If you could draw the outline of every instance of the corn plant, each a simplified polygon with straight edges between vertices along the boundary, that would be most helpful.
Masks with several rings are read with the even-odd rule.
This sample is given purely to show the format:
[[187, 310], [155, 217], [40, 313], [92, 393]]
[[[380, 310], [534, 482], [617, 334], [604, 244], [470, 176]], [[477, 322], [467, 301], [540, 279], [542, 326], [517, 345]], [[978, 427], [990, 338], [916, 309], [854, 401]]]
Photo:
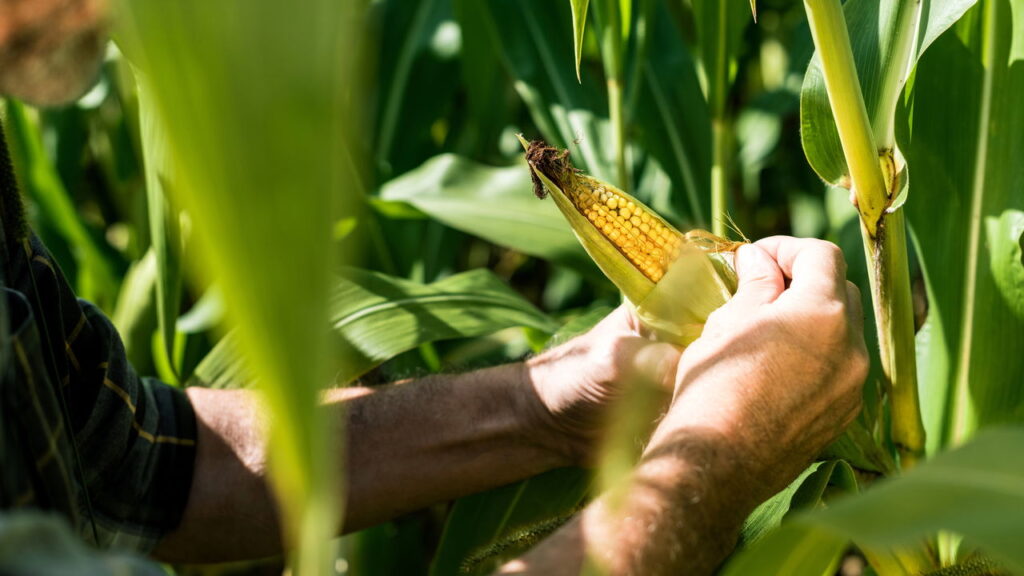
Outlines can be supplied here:
[[[1013, 254], [1020, 251], [1020, 230], [1001, 229], [1017, 239], [1017, 247], [999, 240], [997, 224], [987, 248], [979, 244], [980, 221], [993, 195], [1010, 205], [1019, 204], [1020, 189], [1004, 183], [1016, 169], [990, 160], [1013, 146], [1014, 136], [989, 148], [996, 125], [1011, 126], [1020, 114], [992, 91], [992, 82], [1006, 82], [1006, 90], [1014, 86], [1011, 29], [996, 26], [1001, 16], [1008, 17], [1014, 8], [1008, 3], [986, 2], [874, 3], [809, 2], [805, 2], [818, 53], [805, 79], [801, 102], [804, 150], [815, 169], [829, 184], [852, 188], [867, 255], [885, 386], [889, 396], [889, 439], [904, 469], [915, 465], [926, 451], [925, 433], [940, 435], [927, 443], [931, 453], [962, 443], [983, 425], [1007, 420], [990, 407], [982, 417], [972, 396], [985, 403], [983, 390], [1016, 388], [1012, 372], [993, 373], [970, 357], [976, 312], [988, 309], [987, 302], [977, 300], [977, 284], [1006, 273], [999, 268], [1017, 266]], [[982, 469], [995, 476], [1012, 472], [996, 456], [1000, 435], [992, 432], [968, 447], [938, 457], [902, 479], [830, 508], [819, 528], [793, 528], [774, 537], [776, 543], [740, 559], [730, 568], [739, 574], [774, 553], [773, 562], [794, 562], [805, 573], [827, 572], [848, 537], [858, 543], [878, 573], [923, 573], [969, 559], [978, 545], [1005, 559], [1016, 557], [987, 526], [975, 525], [956, 504], [941, 504], [911, 521], [891, 519], [896, 527], [882, 538], [883, 509], [905, 496], [916, 498], [954, 494], [974, 506], [1012, 496], [993, 486], [977, 486], [971, 478]], [[915, 344], [904, 210], [923, 216], [915, 230], [926, 235], [933, 225], [926, 213], [955, 211], [963, 194], [970, 198], [972, 224], [962, 231], [969, 235], [965, 282], [959, 313], [970, 320], [960, 326], [956, 344], [943, 349], [931, 344], [932, 331], [954, 312], [934, 298], [925, 329]], [[962, 110], [975, 130], [955, 144], [929, 139], [928, 134], [938, 124], [962, 124], [943, 117], [938, 108], [918, 107], [919, 98], [926, 103], [962, 79], [928, 66], [927, 48], [934, 42], [941, 47], [935, 61], [955, 62], [947, 46], [960, 44], [959, 58], [976, 58], [985, 75], [964, 90], [981, 96]], [[935, 157], [973, 172], [973, 186], [937, 195]], [[935, 246], [917, 242], [927, 283], [934, 265]], [[962, 569], [966, 574], [990, 573], [994, 568], [984, 561]], [[978, 252], [987, 252], [993, 266], [989, 275], [978, 269]], [[933, 369], [955, 357], [959, 370], [947, 376]], [[1020, 315], [1011, 315], [1008, 340], [1020, 338]], [[923, 426], [918, 390], [933, 408], [926, 412], [930, 427]], [[958, 532], [974, 542], [969, 546], [941, 531]], [[817, 544], [797, 554], [795, 541]], [[934, 412], [936, 402], [947, 410], [942, 417]], [[997, 208], [991, 217], [997, 222], [1004, 217]], [[1002, 122], [992, 111], [1011, 115]], [[952, 31], [943, 35], [944, 30], [959, 19]], [[940, 168], [939, 180], [950, 173]], [[1021, 289], [1003, 284], [1012, 293]], [[918, 360], [928, 368], [916, 370]], [[992, 325], [1003, 323], [991, 316]]]

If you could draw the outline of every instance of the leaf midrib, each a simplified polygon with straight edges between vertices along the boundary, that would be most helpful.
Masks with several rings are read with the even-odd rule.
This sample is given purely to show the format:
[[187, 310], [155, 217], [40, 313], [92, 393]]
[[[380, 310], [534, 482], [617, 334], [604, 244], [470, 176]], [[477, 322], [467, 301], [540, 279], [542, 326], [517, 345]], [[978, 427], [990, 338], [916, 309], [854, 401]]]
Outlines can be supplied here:
[[951, 438], [954, 444], [962, 443], [971, 432], [971, 404], [969, 384], [974, 325], [975, 301], [977, 294], [977, 276], [979, 261], [981, 222], [981, 213], [984, 202], [993, 84], [996, 18], [995, 2], [985, 4], [984, 44], [982, 50], [982, 63], [983, 71], [981, 103], [979, 117], [974, 179], [971, 192], [971, 205], [968, 224], [968, 250], [964, 273], [964, 294], [961, 318], [957, 370], [955, 385], [953, 420], [951, 428]]

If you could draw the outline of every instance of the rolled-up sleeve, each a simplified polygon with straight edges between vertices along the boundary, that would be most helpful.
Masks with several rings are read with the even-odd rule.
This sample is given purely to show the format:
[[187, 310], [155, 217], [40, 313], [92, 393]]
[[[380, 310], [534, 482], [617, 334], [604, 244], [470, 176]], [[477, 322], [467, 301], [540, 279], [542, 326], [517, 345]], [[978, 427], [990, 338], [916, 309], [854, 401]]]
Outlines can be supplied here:
[[[49, 474], [37, 469], [34, 484], [69, 482], [74, 510], [66, 511], [83, 537], [103, 547], [129, 548], [145, 552], [179, 524], [190, 492], [195, 457], [196, 427], [194, 411], [184, 392], [155, 379], [140, 377], [128, 362], [122, 341], [113, 325], [97, 307], [77, 298], [42, 243], [35, 236], [24, 242], [8, 267], [7, 286], [21, 292], [30, 303], [38, 337], [37, 349], [27, 348], [34, 364], [41, 367], [34, 371], [30, 383], [20, 376], [18, 386], [32, 386], [26, 397], [56, 400], [62, 414], [22, 415], [23, 436], [32, 436], [34, 425], [47, 430], [61, 429], [66, 421], [72, 433], [53, 437], [52, 443], [70, 442], [66, 450], [29, 446], [27, 450], [36, 463], [42, 456], [37, 451], [44, 448], [60, 457], [74, 460], [60, 463], [65, 475]], [[34, 502], [38, 506], [47, 508], [47, 502]], [[34, 419], [55, 421], [34, 423]]]

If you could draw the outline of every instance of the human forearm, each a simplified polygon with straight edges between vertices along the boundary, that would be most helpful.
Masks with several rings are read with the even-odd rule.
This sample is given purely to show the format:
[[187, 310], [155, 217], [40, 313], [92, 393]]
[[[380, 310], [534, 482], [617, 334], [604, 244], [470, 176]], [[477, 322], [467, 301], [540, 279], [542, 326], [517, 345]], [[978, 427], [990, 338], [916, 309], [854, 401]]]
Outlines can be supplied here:
[[750, 494], [748, 477], [736, 458], [727, 448], [731, 443], [716, 432], [675, 425], [670, 416], [661, 425], [638, 466], [628, 479], [601, 497], [552, 537], [523, 557], [507, 564], [501, 570], [502, 574], [579, 575], [585, 563], [597, 567], [599, 572], [612, 575], [711, 574], [732, 548], [743, 520], [756, 503], [756, 496]]
[[528, 384], [524, 364], [518, 363], [457, 375], [439, 375], [408, 383], [390, 386], [350, 402], [347, 435], [350, 440], [348, 459], [349, 498], [346, 508], [345, 531], [358, 529], [431, 504], [506, 484], [568, 463], [563, 456], [548, 446], [550, 435], [538, 425], [540, 407]]
[[[559, 451], [548, 447], [551, 434], [546, 431], [538, 411], [542, 410], [527, 381], [526, 365], [519, 363], [457, 375], [440, 375], [379, 388], [352, 387], [325, 392], [324, 409], [332, 411], [337, 439], [347, 438], [344, 461], [339, 460], [339, 476], [346, 477], [347, 499], [343, 531], [352, 531], [434, 503], [494, 487], [567, 463]], [[193, 486], [181, 527], [162, 541], [155, 554], [166, 560], [200, 562], [268, 556], [281, 548], [275, 503], [267, 484], [263, 418], [255, 395], [250, 392], [192, 389], [188, 392], [196, 411], [199, 433]]]

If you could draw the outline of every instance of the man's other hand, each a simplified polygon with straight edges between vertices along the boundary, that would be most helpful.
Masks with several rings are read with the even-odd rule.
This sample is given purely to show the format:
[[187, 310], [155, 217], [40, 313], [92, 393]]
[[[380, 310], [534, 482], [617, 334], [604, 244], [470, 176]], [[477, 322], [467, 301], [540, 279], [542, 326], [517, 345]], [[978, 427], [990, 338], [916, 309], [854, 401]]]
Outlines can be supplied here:
[[664, 390], [666, 407], [674, 386], [681, 350], [673, 345], [653, 341], [641, 336], [638, 321], [627, 305], [621, 305], [588, 332], [560, 346], [551, 349], [525, 362], [528, 378], [539, 400], [539, 429], [549, 444], [554, 440], [557, 449], [569, 463], [583, 465], [595, 464], [602, 434], [607, 428], [612, 409], [622, 397], [627, 387], [648, 385]]

